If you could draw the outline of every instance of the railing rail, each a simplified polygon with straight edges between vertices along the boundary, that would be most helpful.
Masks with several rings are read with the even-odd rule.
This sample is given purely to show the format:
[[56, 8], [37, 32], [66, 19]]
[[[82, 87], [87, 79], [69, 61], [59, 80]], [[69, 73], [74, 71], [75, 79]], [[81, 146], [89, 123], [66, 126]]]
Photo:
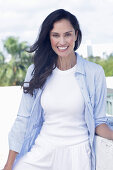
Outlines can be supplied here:
[[107, 98], [106, 105], [107, 103], [106, 111], [109, 116], [113, 116], [113, 89], [107, 89]]

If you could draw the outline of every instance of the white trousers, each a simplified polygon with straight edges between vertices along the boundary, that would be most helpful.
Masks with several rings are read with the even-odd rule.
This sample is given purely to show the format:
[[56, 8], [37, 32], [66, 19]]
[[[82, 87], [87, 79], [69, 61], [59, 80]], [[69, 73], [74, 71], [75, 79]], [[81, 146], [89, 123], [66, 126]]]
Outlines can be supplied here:
[[91, 150], [88, 141], [81, 143], [77, 145], [70, 145], [60, 146], [62, 145], [57, 146], [49, 143], [45, 142], [39, 142], [35, 143], [32, 148], [30, 152], [29, 152], [20, 159], [16, 164], [13, 169], [14, 170], [91, 170]]

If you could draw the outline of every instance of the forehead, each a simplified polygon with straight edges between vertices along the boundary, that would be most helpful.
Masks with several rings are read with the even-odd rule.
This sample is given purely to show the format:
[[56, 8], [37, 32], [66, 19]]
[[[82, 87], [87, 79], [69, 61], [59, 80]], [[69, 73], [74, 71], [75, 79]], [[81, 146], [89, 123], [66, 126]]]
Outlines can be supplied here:
[[60, 19], [62, 20], [56, 21], [53, 25], [53, 30], [52, 28], [51, 32], [59, 32], [63, 30], [63, 32], [71, 31], [75, 30], [74, 29], [69, 20], [65, 19]]

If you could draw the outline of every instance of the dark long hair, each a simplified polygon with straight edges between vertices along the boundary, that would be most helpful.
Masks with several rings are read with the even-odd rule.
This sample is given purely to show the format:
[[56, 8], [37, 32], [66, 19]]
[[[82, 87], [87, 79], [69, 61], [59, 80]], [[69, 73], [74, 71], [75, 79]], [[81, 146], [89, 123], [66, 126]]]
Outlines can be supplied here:
[[25, 87], [23, 86], [24, 93], [28, 93], [32, 95], [33, 95], [33, 92], [35, 89], [42, 88], [48, 76], [50, 76], [54, 68], [56, 67], [57, 61], [58, 56], [57, 55], [53, 50], [51, 46], [50, 39], [50, 32], [53, 28], [54, 23], [62, 19], [66, 19], [69, 20], [75, 31], [75, 34], [77, 30], [78, 32], [78, 34], [74, 49], [75, 50], [79, 47], [82, 39], [82, 34], [80, 28], [79, 23], [77, 19], [74, 15], [67, 11], [63, 9], [58, 9], [48, 15], [43, 22], [41, 28], [37, 41], [31, 46], [29, 52], [34, 52], [34, 59], [33, 57], [34, 63], [34, 69], [32, 73], [33, 74], [32, 78], [29, 83], [29, 86]]

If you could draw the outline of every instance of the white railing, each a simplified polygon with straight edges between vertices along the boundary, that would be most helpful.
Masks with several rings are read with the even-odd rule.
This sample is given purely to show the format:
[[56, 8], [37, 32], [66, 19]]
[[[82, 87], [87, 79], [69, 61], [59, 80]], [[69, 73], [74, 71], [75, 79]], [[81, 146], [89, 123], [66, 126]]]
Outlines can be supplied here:
[[106, 100], [107, 104], [107, 111], [106, 111], [108, 115], [109, 115], [113, 116], [113, 95], [108, 95], [107, 98], [107, 102]]

